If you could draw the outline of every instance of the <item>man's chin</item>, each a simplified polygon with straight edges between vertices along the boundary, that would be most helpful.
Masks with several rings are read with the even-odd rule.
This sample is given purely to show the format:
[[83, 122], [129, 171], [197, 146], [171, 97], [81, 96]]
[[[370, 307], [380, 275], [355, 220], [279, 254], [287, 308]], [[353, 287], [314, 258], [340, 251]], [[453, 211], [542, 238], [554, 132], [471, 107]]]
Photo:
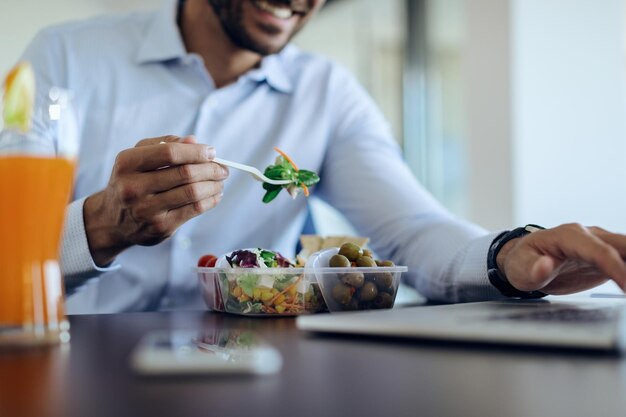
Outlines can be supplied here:
[[280, 53], [286, 46], [288, 44], [281, 44], [283, 45], [274, 46], [276, 45], [270, 46], [263, 46], [259, 48], [258, 53], [264, 56]]
[[279, 42], [275, 42], [263, 41], [256, 39], [251, 41], [247, 46], [247, 49], [257, 53], [264, 56], [275, 54], [281, 52], [287, 45], [289, 41]]

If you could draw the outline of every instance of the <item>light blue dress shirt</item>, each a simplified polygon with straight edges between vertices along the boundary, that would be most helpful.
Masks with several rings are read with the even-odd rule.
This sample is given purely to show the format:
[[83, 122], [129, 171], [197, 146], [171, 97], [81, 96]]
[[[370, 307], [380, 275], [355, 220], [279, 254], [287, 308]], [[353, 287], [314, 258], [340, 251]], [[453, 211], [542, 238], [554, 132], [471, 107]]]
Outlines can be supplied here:
[[184, 224], [171, 238], [154, 247], [133, 247], [120, 254], [112, 268], [96, 268], [90, 255], [83, 224], [82, 209], [84, 198], [106, 187], [116, 155], [144, 138], [166, 135], [195, 135], [199, 142], [213, 145], [220, 157], [263, 168], [275, 160], [274, 145], [289, 153], [302, 167], [319, 172], [322, 180], [311, 192], [341, 211], [363, 236], [371, 237], [371, 248], [382, 257], [409, 267], [407, 282], [428, 298], [453, 302], [497, 298], [500, 294], [488, 283], [486, 271], [487, 248], [495, 235], [452, 216], [420, 186], [402, 159], [401, 153], [382, 115], [365, 91], [348, 72], [331, 62], [289, 46], [280, 53], [264, 58], [260, 67], [245, 74], [233, 84], [217, 90], [199, 55], [187, 53], [176, 23], [176, 2], [172, 0], [159, 11], [118, 16], [107, 16], [46, 29], [37, 35], [22, 57], [34, 64], [40, 93], [53, 85], [73, 90], [81, 135], [81, 146], [73, 201], [68, 209], [63, 242], [62, 264], [68, 289], [67, 312], [84, 313], [203, 308], [194, 267], [198, 258], [205, 253], [221, 254], [238, 248], [261, 247], [276, 250], [291, 258], [305, 219], [306, 198], [291, 199], [285, 191], [270, 204], [262, 204], [262, 185], [243, 173], [233, 170], [225, 185], [223, 201], [214, 209]]

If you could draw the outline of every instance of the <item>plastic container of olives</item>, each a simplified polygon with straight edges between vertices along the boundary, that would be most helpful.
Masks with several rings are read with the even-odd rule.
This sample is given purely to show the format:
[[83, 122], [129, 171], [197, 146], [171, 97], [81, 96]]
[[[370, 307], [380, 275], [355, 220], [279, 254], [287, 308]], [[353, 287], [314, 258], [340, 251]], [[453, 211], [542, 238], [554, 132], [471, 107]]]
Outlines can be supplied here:
[[380, 309], [387, 309], [393, 307], [402, 275], [409, 269], [405, 266], [396, 266], [389, 261], [374, 261], [370, 254], [355, 245], [349, 244], [338, 248], [332, 248], [324, 250], [312, 255], [307, 262], [306, 269], [309, 274], [314, 274], [328, 308], [330, 312]]

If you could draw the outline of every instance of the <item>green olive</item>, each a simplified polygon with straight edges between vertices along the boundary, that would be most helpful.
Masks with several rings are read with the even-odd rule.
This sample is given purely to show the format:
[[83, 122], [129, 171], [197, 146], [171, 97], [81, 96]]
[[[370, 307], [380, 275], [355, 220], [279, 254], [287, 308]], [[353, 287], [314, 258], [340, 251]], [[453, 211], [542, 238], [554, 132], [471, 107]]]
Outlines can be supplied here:
[[379, 290], [384, 291], [388, 288], [393, 286], [393, 274], [389, 272], [379, 272], [374, 275], [374, 279], [372, 280], [376, 285]]
[[340, 304], [344, 305], [344, 306], [349, 304], [352, 298], [353, 290], [352, 288], [343, 284], [339, 283], [333, 288], [332, 292], [332, 296], [334, 300]]
[[371, 257], [363, 255], [356, 260], [356, 265], [359, 267], [375, 267], [377, 266], [375, 262]]
[[376, 265], [380, 267], [381, 265], [382, 267], [382, 261], [380, 260], [375, 260]]
[[359, 305], [358, 301], [354, 298], [352, 298], [352, 300], [345, 306], [345, 310], [353, 311], [359, 309]]
[[364, 282], [364, 277], [363, 273], [359, 272], [350, 272], [352, 273], [347, 273], [342, 276], [341, 278], [341, 282], [347, 285], [351, 286], [355, 288], [360, 288], [363, 286]]
[[383, 292], [378, 294], [376, 298], [374, 299], [373, 304], [374, 308], [381, 309], [387, 309], [392, 307], [393, 305], [393, 296], [385, 292]]
[[350, 267], [351, 263], [348, 259], [348, 258], [342, 255], [337, 254], [333, 256], [332, 256], [329, 261], [329, 266], [332, 267]]
[[395, 265], [393, 261], [389, 260], [385, 260], [380, 263], [380, 266], [385, 267], [394, 267]]
[[373, 258], [373, 254], [371, 250], [367, 249], [363, 249], [362, 252], [363, 252], [363, 256], [367, 256], [371, 258]]
[[346, 243], [341, 246], [339, 250], [339, 254], [344, 256], [351, 261], [356, 261], [361, 255], [362, 257], [362, 252], [361, 248], [357, 245], [353, 243]]
[[366, 302], [374, 300], [378, 294], [378, 290], [376, 286], [376, 285], [371, 282], [366, 282], [360, 290], [359, 299], [362, 302]]

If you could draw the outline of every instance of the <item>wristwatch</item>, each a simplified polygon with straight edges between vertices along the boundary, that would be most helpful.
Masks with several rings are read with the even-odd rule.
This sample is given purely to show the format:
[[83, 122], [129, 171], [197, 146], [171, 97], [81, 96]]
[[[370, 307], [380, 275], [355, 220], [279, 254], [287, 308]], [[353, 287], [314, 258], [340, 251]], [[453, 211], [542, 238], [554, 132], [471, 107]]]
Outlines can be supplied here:
[[488, 278], [491, 284], [500, 291], [500, 293], [507, 297], [513, 297], [525, 299], [534, 299], [546, 297], [546, 293], [539, 291], [521, 291], [512, 286], [503, 272], [499, 269], [496, 261], [498, 254], [504, 245], [511, 240], [517, 238], [522, 237], [528, 234], [546, 228], [533, 224], [529, 224], [523, 227], [519, 227], [510, 231], [506, 231], [497, 236], [493, 241], [488, 252], [487, 262]]

